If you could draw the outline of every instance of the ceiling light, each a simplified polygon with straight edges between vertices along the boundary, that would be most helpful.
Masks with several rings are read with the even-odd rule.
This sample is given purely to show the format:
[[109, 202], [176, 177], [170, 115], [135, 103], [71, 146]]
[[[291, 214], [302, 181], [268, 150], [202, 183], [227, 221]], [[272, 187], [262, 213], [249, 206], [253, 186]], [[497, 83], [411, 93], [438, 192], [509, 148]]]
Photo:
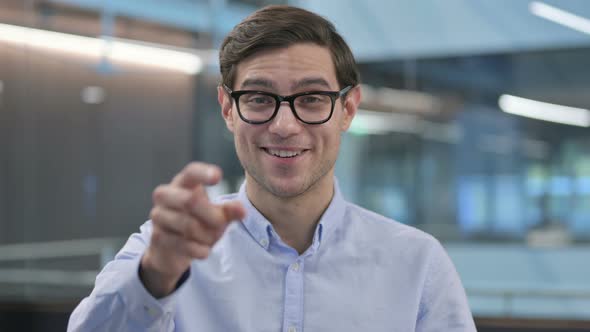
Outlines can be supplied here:
[[382, 108], [406, 111], [415, 113], [434, 114], [439, 113], [441, 108], [441, 103], [439, 99], [429, 94], [417, 91], [395, 89], [384, 87], [375, 87], [361, 83], [362, 97], [362, 105], [368, 106], [372, 108]]
[[198, 74], [203, 68], [203, 63], [199, 55], [195, 54], [194, 50], [187, 49], [179, 50], [163, 45], [143, 43], [136, 41], [124, 40], [108, 37], [94, 38], [30, 28], [4, 24], [0, 24], [0, 41], [2, 41], [34, 47], [61, 51], [79, 55], [98, 57], [104, 57], [110, 60], [157, 67], [183, 72], [189, 74]]
[[590, 34], [590, 20], [586, 18], [576, 15], [558, 8], [554, 7], [538, 1], [532, 1], [529, 6], [529, 10], [535, 15], [584, 33]]
[[88, 86], [83, 89], [82, 88], [81, 95], [82, 101], [87, 104], [92, 104], [97, 105], [103, 103], [105, 99], [106, 94], [104, 88], [97, 86]]
[[407, 114], [399, 114], [388, 112], [389, 113], [362, 109], [358, 109], [356, 114], [351, 124], [350, 132], [356, 134], [384, 134], [392, 132], [405, 133], [418, 133], [419, 120], [416, 116]]
[[499, 106], [504, 112], [521, 116], [547, 121], [564, 124], [585, 127], [590, 127], [590, 111], [586, 109], [570, 107], [566, 106], [542, 102], [510, 95], [502, 95], [498, 102]]

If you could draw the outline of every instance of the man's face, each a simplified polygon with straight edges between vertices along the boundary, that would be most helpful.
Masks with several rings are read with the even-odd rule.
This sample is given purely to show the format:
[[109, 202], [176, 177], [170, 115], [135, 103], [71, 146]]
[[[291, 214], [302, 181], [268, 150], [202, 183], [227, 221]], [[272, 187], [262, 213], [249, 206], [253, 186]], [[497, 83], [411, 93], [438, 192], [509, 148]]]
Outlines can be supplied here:
[[[360, 92], [358, 87], [349, 92], [344, 105], [339, 98], [335, 104], [332, 118], [324, 124], [311, 125], [298, 121], [287, 102], [282, 103], [277, 115], [269, 122], [257, 125], [249, 124], [240, 119], [236, 107], [228, 93], [219, 87], [218, 97], [227, 127], [234, 135], [237, 154], [246, 172], [247, 180], [278, 197], [288, 198], [296, 196], [317, 185], [332, 185], [331, 179], [340, 144], [341, 133], [348, 129], [360, 100]], [[285, 48], [259, 52], [244, 60], [238, 65], [233, 90], [253, 90], [264, 91], [282, 95], [290, 95], [301, 92], [312, 91], [340, 91], [330, 52], [327, 48], [308, 43], [298, 44]]]

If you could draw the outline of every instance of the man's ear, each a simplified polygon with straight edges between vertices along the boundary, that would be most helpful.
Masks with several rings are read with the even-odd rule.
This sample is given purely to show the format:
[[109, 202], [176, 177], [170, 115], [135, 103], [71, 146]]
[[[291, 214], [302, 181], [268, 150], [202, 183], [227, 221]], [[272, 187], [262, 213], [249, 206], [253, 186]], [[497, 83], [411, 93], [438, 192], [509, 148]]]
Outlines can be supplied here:
[[218, 102], [221, 107], [221, 112], [227, 127], [233, 134], [234, 130], [235, 120], [234, 114], [232, 111], [232, 101], [231, 97], [227, 91], [220, 85], [217, 87], [218, 97]]
[[344, 110], [343, 108], [344, 113], [340, 123], [342, 132], [347, 131], [356, 113], [362, 97], [361, 94], [361, 89], [359, 85], [357, 85], [350, 90], [347, 94], [344, 101]]

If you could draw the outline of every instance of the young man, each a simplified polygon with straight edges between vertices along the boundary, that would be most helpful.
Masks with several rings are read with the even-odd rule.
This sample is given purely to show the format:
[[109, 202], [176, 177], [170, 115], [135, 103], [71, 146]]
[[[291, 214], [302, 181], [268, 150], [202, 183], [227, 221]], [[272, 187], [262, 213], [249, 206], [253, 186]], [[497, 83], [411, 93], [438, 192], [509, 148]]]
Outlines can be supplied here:
[[357, 331], [475, 331], [463, 288], [450, 260], [439, 243], [429, 235], [363, 209], [344, 200], [333, 176], [342, 133], [348, 129], [360, 102], [359, 76], [352, 53], [330, 22], [308, 11], [286, 6], [271, 6], [259, 10], [235, 27], [222, 44], [220, 55], [222, 82], [218, 89], [218, 99], [227, 127], [234, 135], [237, 154], [245, 170], [246, 180], [238, 193], [210, 201], [203, 188], [218, 182], [222, 176], [219, 167], [196, 162], [189, 165], [168, 184], [156, 187], [151, 217], [98, 276], [92, 294], [81, 302], [70, 318], [70, 331]]

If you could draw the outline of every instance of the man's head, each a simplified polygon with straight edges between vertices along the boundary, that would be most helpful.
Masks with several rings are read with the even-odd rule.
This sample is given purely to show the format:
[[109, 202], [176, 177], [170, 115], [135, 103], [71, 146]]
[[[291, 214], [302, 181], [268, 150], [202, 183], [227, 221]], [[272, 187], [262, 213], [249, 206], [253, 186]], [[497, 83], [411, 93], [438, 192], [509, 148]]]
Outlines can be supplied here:
[[269, 6], [255, 12], [240, 23], [227, 35], [221, 46], [219, 58], [222, 83], [233, 89], [237, 65], [243, 60], [256, 53], [263, 50], [283, 48], [300, 43], [311, 43], [328, 48], [331, 54], [340, 88], [350, 85], [355, 87], [359, 82], [359, 72], [353, 55], [349, 47], [335, 29], [334, 25], [322, 17], [306, 10], [299, 8], [287, 6]]
[[[250, 16], [234, 28], [222, 45], [220, 59], [223, 83], [218, 90], [218, 98], [227, 127], [234, 135], [237, 154], [246, 172], [250, 190], [252, 186], [278, 197], [288, 198], [297, 196], [313, 188], [329, 188], [332, 184], [333, 169], [338, 154], [341, 133], [348, 129], [360, 100], [357, 68], [350, 50], [328, 21], [305, 10], [284, 6], [273, 6], [264, 8]], [[331, 94], [324, 107], [327, 121], [315, 124], [310, 124], [302, 121], [309, 113], [308, 105], [317, 105], [318, 99], [312, 97], [323, 94]], [[247, 108], [269, 110], [269, 112], [244, 114]], [[281, 102], [281, 97], [272, 96], [304, 96]], [[319, 93], [307, 98], [309, 92]], [[258, 120], [268, 115], [266, 122]], [[254, 119], [258, 124], [247, 121]]]

